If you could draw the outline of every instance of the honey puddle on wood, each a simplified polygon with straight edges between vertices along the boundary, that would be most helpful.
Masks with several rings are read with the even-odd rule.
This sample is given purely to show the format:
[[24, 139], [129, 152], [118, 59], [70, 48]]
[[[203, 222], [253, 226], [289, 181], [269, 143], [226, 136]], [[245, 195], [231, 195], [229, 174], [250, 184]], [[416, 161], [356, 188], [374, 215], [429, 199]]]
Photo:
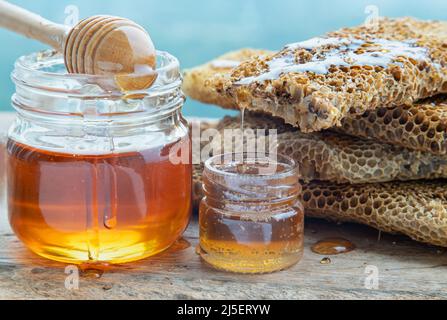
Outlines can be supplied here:
[[80, 275], [85, 278], [101, 278], [103, 274], [107, 271], [111, 269], [111, 265], [107, 263], [95, 262], [87, 262], [79, 265], [80, 271]]
[[311, 247], [312, 252], [322, 255], [335, 255], [347, 253], [353, 251], [356, 247], [351, 241], [341, 238], [328, 238], [318, 242]]

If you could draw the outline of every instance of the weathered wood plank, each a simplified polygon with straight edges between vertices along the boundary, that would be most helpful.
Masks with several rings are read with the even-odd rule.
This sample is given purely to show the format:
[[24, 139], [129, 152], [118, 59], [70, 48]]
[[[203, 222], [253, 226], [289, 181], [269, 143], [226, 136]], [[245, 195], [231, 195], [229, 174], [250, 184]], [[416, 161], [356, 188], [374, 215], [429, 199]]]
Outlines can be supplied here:
[[[423, 299], [447, 299], [447, 253], [439, 248], [422, 245], [401, 237], [382, 235], [382, 239], [378, 243], [376, 231], [366, 227], [353, 225], [336, 225], [321, 221], [307, 221], [305, 257], [300, 264], [286, 271], [265, 275], [240, 275], [216, 271], [202, 262], [195, 252], [197, 241], [197, 223], [193, 221], [184, 238], [167, 252], [140, 262], [111, 268], [99, 278], [92, 277], [91, 273], [81, 274], [79, 290], [70, 291], [65, 288], [64, 283], [67, 276], [64, 272], [65, 265], [45, 260], [29, 252], [11, 232], [0, 233], [0, 298], [19, 299], [166, 299], [267, 299], [271, 298], [284, 299], [332, 299], [336, 298], [355, 299], [365, 298], [376, 299], [404, 299], [408, 298]], [[352, 240], [357, 246], [356, 250], [347, 254], [331, 257], [332, 263], [328, 265], [319, 264], [323, 257], [310, 252], [309, 247], [318, 240], [330, 236], [341, 236]], [[379, 290], [369, 290], [365, 288], [365, 268], [368, 264], [376, 266], [379, 271]]]

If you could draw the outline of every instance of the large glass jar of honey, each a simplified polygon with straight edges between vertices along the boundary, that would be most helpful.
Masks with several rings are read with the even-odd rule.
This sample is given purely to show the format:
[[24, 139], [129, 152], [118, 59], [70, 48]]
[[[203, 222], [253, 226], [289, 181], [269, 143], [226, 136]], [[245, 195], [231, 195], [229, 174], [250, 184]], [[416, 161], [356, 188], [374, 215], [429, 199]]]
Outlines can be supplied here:
[[70, 75], [66, 73], [62, 57], [50, 51], [19, 58], [12, 76], [17, 88], [12, 101], [18, 117], [9, 132], [7, 147], [8, 211], [11, 226], [18, 237], [32, 251], [46, 258], [69, 263], [122, 263], [141, 259], [165, 250], [181, 236], [188, 224], [191, 210], [191, 176], [190, 139], [187, 124], [181, 113], [184, 97], [180, 88], [181, 82], [178, 60], [167, 53], [159, 52], [157, 58], [156, 82], [151, 88], [136, 92], [121, 92], [115, 79], [102, 76]]

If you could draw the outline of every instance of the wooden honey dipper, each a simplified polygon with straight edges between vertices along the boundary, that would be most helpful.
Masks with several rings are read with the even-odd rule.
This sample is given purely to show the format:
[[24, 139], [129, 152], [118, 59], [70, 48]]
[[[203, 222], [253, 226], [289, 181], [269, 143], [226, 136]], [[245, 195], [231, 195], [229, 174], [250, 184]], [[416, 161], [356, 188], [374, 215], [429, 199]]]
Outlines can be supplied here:
[[49, 45], [64, 55], [65, 64], [69, 73], [97, 75], [114, 75], [119, 88], [126, 91], [144, 89], [150, 87], [156, 79], [156, 51], [153, 43], [148, 33], [141, 26], [127, 19], [110, 16], [94, 16], [81, 21], [73, 28], [51, 22], [38, 15], [5, 1], [0, 0], [0, 27], [2, 27]]

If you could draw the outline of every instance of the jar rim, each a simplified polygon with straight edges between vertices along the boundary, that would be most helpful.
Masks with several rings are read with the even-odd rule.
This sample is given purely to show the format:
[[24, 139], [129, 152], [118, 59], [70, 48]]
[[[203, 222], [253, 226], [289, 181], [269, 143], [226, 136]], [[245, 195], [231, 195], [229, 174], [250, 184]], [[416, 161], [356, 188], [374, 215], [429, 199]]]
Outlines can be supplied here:
[[[17, 85], [25, 85], [29, 87], [47, 91], [55, 91], [72, 95], [86, 95], [98, 97], [111, 96], [127, 96], [138, 93], [144, 93], [149, 94], [156, 91], [163, 91], [175, 87], [179, 87], [181, 83], [180, 64], [177, 58], [165, 51], [157, 51], [157, 68], [154, 70], [157, 74], [157, 78], [154, 84], [148, 89], [130, 91], [122, 92], [116, 83], [115, 76], [105, 75], [71, 74], [66, 71], [63, 55], [53, 50], [44, 50], [20, 57], [16, 60], [13, 71], [11, 75], [13, 82]], [[98, 84], [94, 92], [82, 91], [84, 85]]]
[[[257, 153], [243, 152], [241, 153], [228, 153], [214, 156], [205, 161], [204, 166], [206, 171], [222, 177], [229, 177], [233, 178], [266, 180], [279, 179], [293, 175], [298, 173], [298, 163], [292, 158], [283, 154], [275, 154], [274, 157], [269, 154], [260, 156]], [[229, 160], [233, 163], [241, 163], [240, 161], [232, 159], [248, 159], [257, 161], [258, 160], [272, 160], [276, 163], [288, 166], [284, 170], [270, 174], [259, 174], [233, 172], [216, 167], [223, 164], [231, 164], [224, 160]]]

